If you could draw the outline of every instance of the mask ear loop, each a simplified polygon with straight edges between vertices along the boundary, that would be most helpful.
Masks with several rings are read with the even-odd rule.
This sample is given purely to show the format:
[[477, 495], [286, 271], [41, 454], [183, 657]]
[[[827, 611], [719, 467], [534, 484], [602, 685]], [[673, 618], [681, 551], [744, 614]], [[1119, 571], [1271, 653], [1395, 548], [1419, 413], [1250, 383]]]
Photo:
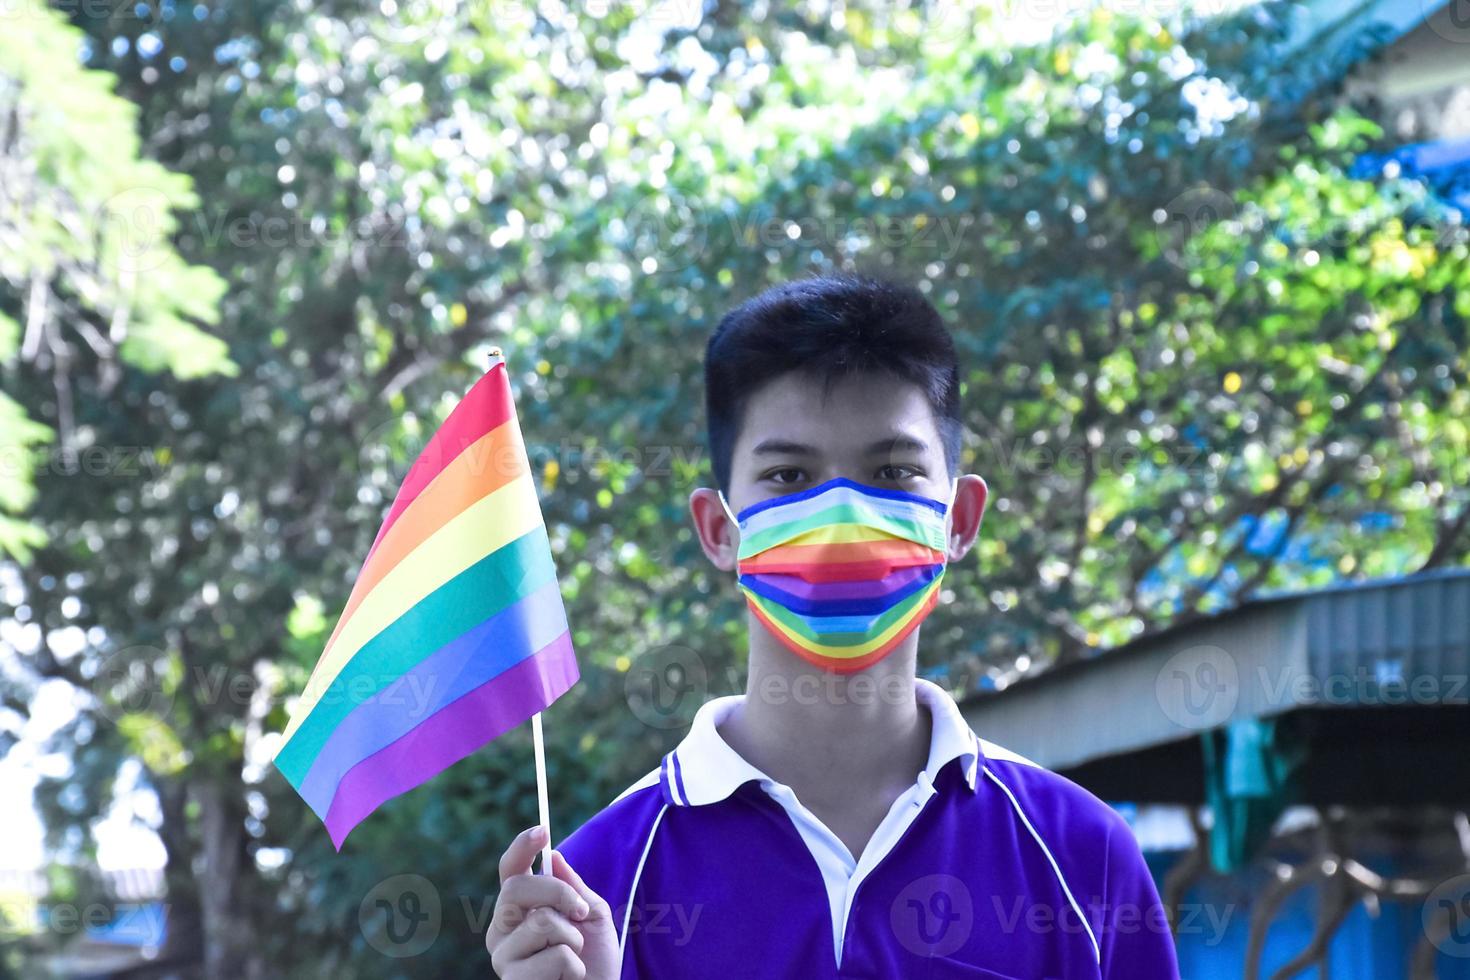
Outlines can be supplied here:
[[[952, 514], [954, 503], [957, 497], [958, 477], [952, 477], [952, 485], [950, 498], [945, 510], [945, 516], [947, 526], [952, 518]], [[946, 565], [948, 564], [946, 554]]]
[[725, 512], [732, 522], [739, 528], [740, 524], [739, 520], [731, 510], [721, 490], [717, 490], [720, 501]]

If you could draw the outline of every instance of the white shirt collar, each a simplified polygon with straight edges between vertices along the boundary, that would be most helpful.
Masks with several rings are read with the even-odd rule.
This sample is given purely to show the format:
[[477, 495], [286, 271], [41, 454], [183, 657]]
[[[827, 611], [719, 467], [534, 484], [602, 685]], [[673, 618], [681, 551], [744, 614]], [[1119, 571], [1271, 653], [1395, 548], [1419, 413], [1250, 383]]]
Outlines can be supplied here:
[[[773, 779], [740, 756], [719, 734], [717, 728], [744, 699], [745, 695], [731, 695], [710, 700], [698, 709], [688, 734], [661, 762], [661, 779], [667, 799], [679, 806], [701, 805], [722, 801], [747, 781], [756, 780], [764, 789], [776, 784]], [[957, 758], [961, 759], [966, 786], [974, 792], [981, 754], [979, 742], [950, 695], [943, 688], [923, 678], [915, 678], [916, 702], [929, 709], [933, 723], [928, 761], [921, 775], [932, 785], [943, 766]]]

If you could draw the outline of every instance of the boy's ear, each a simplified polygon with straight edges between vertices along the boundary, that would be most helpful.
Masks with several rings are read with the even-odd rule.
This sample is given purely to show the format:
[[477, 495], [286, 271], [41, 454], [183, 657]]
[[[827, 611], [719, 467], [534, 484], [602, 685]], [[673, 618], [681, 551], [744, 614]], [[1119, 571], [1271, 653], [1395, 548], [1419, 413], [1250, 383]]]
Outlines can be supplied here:
[[730, 521], [715, 489], [701, 487], [692, 491], [689, 500], [689, 507], [695, 530], [706, 555], [719, 570], [728, 572], [736, 570], [739, 539], [738, 527]]
[[948, 562], [956, 563], [966, 555], [977, 539], [988, 500], [988, 486], [980, 475], [964, 474], [959, 477], [952, 508], [947, 555]]

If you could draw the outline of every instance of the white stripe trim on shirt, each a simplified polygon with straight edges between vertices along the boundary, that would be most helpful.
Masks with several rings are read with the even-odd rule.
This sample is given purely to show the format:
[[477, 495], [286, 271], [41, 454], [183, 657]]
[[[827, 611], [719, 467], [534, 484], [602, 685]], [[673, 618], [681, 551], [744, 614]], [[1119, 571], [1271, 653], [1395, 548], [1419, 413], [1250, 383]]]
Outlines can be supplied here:
[[636, 891], [658, 827], [670, 804], [664, 803], [652, 824], [644, 847], [630, 885], [622, 928], [619, 940], [618, 961], [619, 976], [622, 972], [629, 926]]
[[1100, 947], [1096, 937], [1086, 916], [1075, 899], [1054, 857], [1035, 828], [1029, 820], [1014, 794], [987, 765], [984, 769], [985, 774], [1005, 793], [1024, 825], [1043, 852], [1053, 871], [1068, 901], [1078, 916], [1094, 948], [1096, 960], [1101, 965]]

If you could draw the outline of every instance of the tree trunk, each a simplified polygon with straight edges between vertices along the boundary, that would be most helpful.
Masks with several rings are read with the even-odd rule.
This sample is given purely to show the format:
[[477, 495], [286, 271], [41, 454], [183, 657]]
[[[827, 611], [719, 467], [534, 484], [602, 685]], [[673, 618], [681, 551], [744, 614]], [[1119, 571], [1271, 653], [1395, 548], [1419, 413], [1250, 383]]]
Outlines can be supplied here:
[[213, 980], [255, 979], [265, 976], [255, 926], [249, 913], [250, 905], [244, 898], [249, 885], [248, 851], [244, 824], [245, 808], [241, 797], [214, 780], [192, 786], [192, 794], [199, 808], [199, 829], [203, 861], [197, 875], [203, 919], [205, 975]]
[[160, 957], [177, 968], [186, 976], [199, 976], [203, 958], [203, 922], [193, 865], [196, 849], [189, 836], [186, 812], [186, 788], [182, 783], [162, 777], [153, 776], [152, 781], [159, 799], [162, 816], [158, 834], [167, 856], [165, 868], [166, 938]]

